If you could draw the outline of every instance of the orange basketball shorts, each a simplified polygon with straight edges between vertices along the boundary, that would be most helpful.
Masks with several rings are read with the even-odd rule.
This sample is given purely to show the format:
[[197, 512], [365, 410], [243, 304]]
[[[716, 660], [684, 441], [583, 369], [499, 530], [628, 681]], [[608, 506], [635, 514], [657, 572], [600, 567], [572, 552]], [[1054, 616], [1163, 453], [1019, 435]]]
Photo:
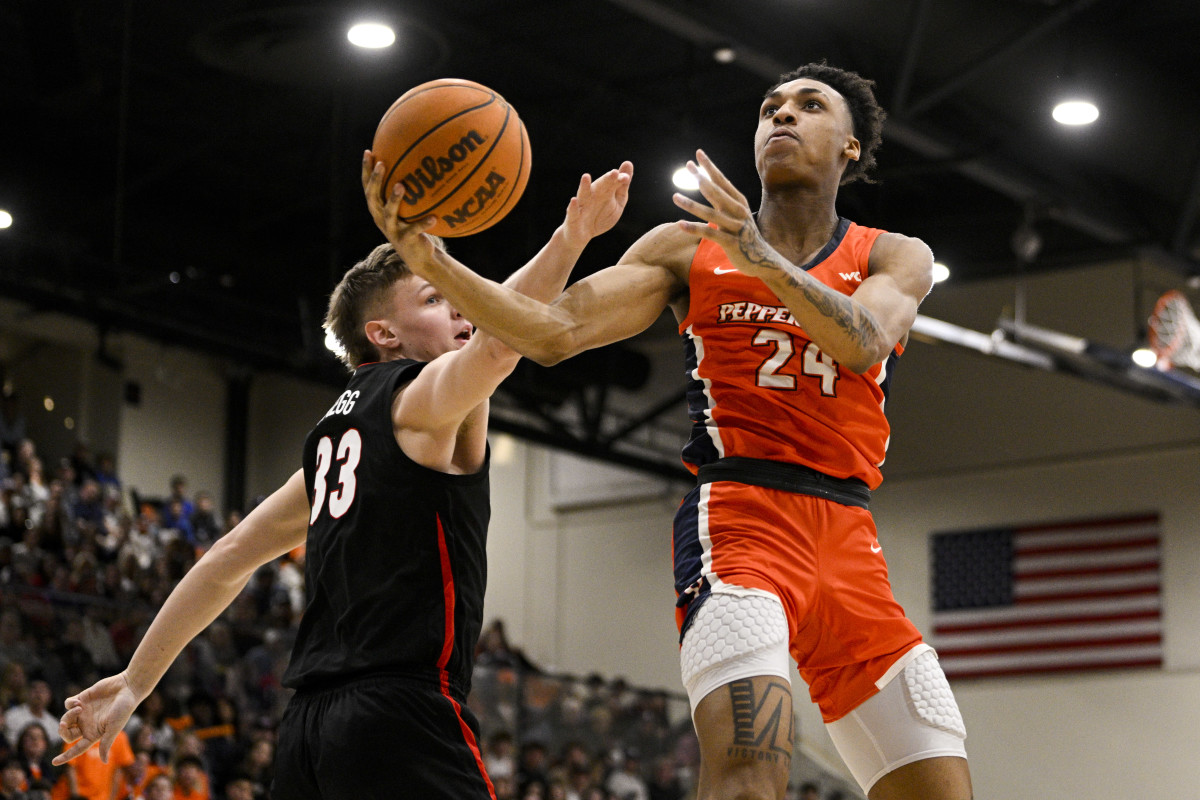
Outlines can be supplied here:
[[920, 642], [922, 637], [893, 596], [884, 557], [869, 510], [809, 495], [729, 481], [701, 483], [686, 496], [675, 517], [673, 549], [678, 624], [681, 634], [709, 592], [765, 592], [780, 598], [788, 620], [790, 652], [826, 723], [839, 719], [878, 691], [875, 684], [895, 661]]

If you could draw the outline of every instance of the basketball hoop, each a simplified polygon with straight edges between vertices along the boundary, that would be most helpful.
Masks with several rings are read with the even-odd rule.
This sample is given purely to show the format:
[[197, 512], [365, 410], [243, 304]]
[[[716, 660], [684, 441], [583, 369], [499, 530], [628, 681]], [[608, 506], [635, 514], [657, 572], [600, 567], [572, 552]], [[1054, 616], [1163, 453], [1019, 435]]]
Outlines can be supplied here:
[[1200, 372], [1200, 323], [1184, 295], [1179, 290], [1171, 290], [1159, 297], [1149, 321], [1149, 345], [1157, 356], [1159, 369], [1168, 370], [1174, 365], [1185, 366]]

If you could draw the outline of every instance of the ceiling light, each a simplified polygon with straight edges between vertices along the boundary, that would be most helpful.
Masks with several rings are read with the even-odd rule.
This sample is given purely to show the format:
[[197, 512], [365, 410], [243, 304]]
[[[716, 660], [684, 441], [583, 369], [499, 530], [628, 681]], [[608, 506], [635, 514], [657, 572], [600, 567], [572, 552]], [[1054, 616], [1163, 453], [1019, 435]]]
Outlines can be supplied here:
[[6, 229], [12, 226], [13, 222], [13, 218], [11, 214], [4, 210], [0, 210], [0, 229]]
[[1093, 103], [1083, 100], [1062, 101], [1054, 107], [1052, 114], [1054, 119], [1061, 124], [1075, 126], [1091, 124], [1097, 120], [1099, 115], [1098, 109]]
[[700, 187], [697, 178], [693, 175], [684, 167], [680, 167], [673, 173], [672, 180], [675, 186], [680, 189], [686, 191], [695, 191]]
[[390, 26], [379, 23], [359, 23], [350, 28], [347, 35], [350, 42], [359, 47], [370, 49], [379, 49], [389, 47], [394, 43], [396, 38], [394, 30]]
[[1157, 363], [1157, 356], [1151, 349], [1144, 347], [1140, 347], [1132, 352], [1131, 358], [1138, 367], [1148, 368], [1154, 367]]
[[934, 262], [933, 267], [933, 279], [934, 283], [939, 283], [947, 280], [950, 276], [950, 271], [947, 266], [939, 262]]
[[695, 191], [699, 189], [699, 183], [697, 178], [685, 167], [678, 168], [673, 174], [672, 177], [673, 184], [678, 188], [684, 191]]
[[719, 63], [726, 64], [731, 63], [736, 60], [737, 54], [733, 47], [723, 46], [713, 50], [712, 57]]

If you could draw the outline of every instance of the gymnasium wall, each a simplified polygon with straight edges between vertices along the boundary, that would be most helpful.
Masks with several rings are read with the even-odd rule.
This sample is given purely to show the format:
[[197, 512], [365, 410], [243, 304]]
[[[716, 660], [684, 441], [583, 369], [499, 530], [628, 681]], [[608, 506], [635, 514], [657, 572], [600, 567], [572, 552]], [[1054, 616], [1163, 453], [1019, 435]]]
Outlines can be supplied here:
[[1163, 669], [955, 682], [954, 688], [969, 728], [968, 746], [978, 796], [1004, 800], [1030, 796], [1052, 800], [1086, 797], [1104, 800], [1135, 796], [1191, 797], [1200, 783], [1200, 760], [1197, 756], [1195, 720], [1200, 718], [1200, 579], [1194, 566], [1200, 559], [1200, 515], [1197, 500], [1200, 483], [1200, 447], [1192, 445], [1130, 455], [1106, 456], [1020, 468], [985, 470], [954, 476], [890, 482], [876, 494], [874, 506], [897, 597], [921, 630], [930, 629], [928, 534], [933, 531], [1025, 522], [1059, 521], [1153, 510], [1161, 514], [1165, 665]]
[[212, 493], [218, 509], [224, 507], [226, 392], [225, 365], [220, 361], [132, 337], [123, 337], [117, 346], [123, 364], [125, 381], [137, 395], [137, 402], [124, 401], [120, 406], [117, 457], [118, 472], [125, 486], [144, 496], [163, 498], [169, 494], [171, 477], [177, 473], [186, 476], [189, 495], [202, 490]]

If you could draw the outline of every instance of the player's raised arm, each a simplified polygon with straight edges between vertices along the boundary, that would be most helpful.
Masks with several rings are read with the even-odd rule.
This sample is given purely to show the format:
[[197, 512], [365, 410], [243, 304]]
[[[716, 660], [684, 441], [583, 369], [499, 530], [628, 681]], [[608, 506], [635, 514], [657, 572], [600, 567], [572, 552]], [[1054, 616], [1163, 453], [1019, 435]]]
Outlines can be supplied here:
[[140, 702], [148, 695], [186, 645], [205, 628], [234, 600], [257, 568], [304, 543], [310, 508], [302, 471], [297, 471], [287, 482], [252, 511], [245, 519], [204, 554], [171, 592], [123, 672], [100, 681], [65, 702], [66, 709], [59, 726], [60, 737], [71, 746], [52, 761], [56, 765], [64, 764], [100, 742], [101, 757], [105, 760], [116, 737]]
[[697, 152], [698, 165], [689, 161], [689, 167], [699, 181], [701, 193], [711, 206], [676, 193], [674, 203], [702, 220], [678, 222], [681, 229], [719, 244], [738, 271], [760, 278], [787, 307], [804, 329], [825, 352], [859, 374], [883, 360], [907, 334], [916, 317], [918, 305], [932, 287], [932, 253], [920, 240], [889, 233], [880, 236], [871, 252], [869, 275], [851, 297], [816, 280], [797, 265], [787, 260], [764, 239], [746, 199], [703, 152]]
[[[636, 335], [653, 323], [667, 306], [686, 298], [686, 275], [698, 237], [683, 234], [669, 225], [662, 225], [643, 236], [624, 255], [619, 264], [575, 284], [551, 304], [512, 289], [511, 280], [502, 286], [477, 274], [440, 249], [422, 232], [433, 223], [432, 219], [408, 223], [399, 218], [400, 197], [396, 194], [385, 203], [380, 199], [381, 172], [375, 170], [373, 158], [368, 152], [364, 158], [363, 183], [368, 206], [377, 225], [415, 273], [430, 281], [472, 323], [538, 363], [550, 365], [579, 352]], [[597, 234], [607, 228], [597, 226]]]
[[[582, 175], [576, 194], [568, 203], [565, 219], [539, 253], [524, 267], [516, 271], [504, 284], [525, 295], [547, 303], [561, 292], [577, 260], [591, 239], [610, 230], [619, 219], [626, 205], [633, 173], [633, 163], [626, 161], [617, 169], [610, 170], [594, 180], [587, 174]], [[363, 156], [361, 179], [369, 209], [378, 226], [409, 264], [431, 256], [435, 246], [430, 238], [420, 233], [435, 221], [433, 217], [407, 224], [397, 216], [401, 195], [396, 193], [388, 204], [381, 200], [385, 165], [368, 149]]]
[[574, 266], [590, 240], [610, 230], [619, 219], [627, 203], [634, 165], [626, 160], [618, 169], [608, 171], [594, 181], [587, 173], [582, 176], [575, 196], [569, 201], [564, 221], [556, 230], [548, 242], [531, 261], [507, 279], [503, 284], [528, 297], [545, 302], [551, 301], [561, 293]]
[[[477, 405], [485, 400], [515, 365], [519, 354], [498, 336], [491, 335], [485, 322], [459, 351], [433, 360], [402, 394], [397, 403], [394, 421], [398, 431], [403, 429], [429, 432], [453, 430]], [[595, 204], [587, 202], [586, 179], [562, 226], [551, 243], [503, 286], [468, 273], [488, 290], [537, 310], [552, 308], [517, 291], [526, 288], [542, 297], [548, 288], [558, 293], [564, 273], [558, 260], [565, 252], [572, 260], [576, 257], [570, 236], [582, 241], [591, 235], [590, 231], [606, 229], [619, 213], [610, 202]], [[422, 277], [417, 277], [426, 284], [419, 290], [428, 293], [428, 302], [445, 303], [467, 320], [471, 317], [452, 303], [448, 294]], [[656, 317], [667, 304], [660, 302], [641, 329]], [[478, 301], [470, 308], [487, 316], [482, 310], [487, 301]], [[621, 173], [609, 173], [597, 182], [598, 189], [606, 179], [618, 177]], [[625, 287], [626, 282], [614, 281], [612, 285]], [[416, 451], [411, 441], [405, 452]], [[421, 463], [437, 463], [440, 459], [432, 458]], [[543, 280], [542, 273], [548, 273], [550, 277]]]

